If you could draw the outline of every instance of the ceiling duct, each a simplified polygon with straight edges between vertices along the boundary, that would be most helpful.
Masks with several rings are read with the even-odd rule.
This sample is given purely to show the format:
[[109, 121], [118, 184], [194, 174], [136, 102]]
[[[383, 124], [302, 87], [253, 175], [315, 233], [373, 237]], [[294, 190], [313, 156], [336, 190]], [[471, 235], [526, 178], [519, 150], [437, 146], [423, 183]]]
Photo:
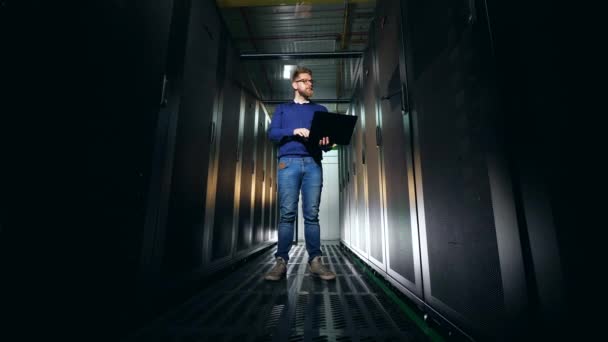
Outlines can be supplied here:
[[[294, 46], [295, 53], [302, 52], [302, 53], [309, 52], [336, 52], [336, 40], [308, 40], [306, 41], [297, 41], [293, 42]], [[307, 60], [306, 65], [310, 66], [329, 65], [333, 65], [336, 63], [336, 59], [317, 60]]]

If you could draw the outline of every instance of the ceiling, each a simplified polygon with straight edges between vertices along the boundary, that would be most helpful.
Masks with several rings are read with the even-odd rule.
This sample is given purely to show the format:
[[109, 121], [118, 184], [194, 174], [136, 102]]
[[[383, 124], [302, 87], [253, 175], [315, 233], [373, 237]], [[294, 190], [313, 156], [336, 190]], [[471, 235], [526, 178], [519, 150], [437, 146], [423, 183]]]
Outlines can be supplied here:
[[[348, 103], [325, 103], [317, 100], [349, 100], [352, 95], [352, 76], [360, 58], [286, 58], [284, 54], [312, 53], [361, 52], [367, 47], [369, 25], [373, 18], [376, 2], [356, 0], [346, 1], [333, 0], [291, 1], [263, 0], [254, 1], [236, 0], [217, 0], [216, 2], [239, 53], [253, 55], [248, 59], [243, 61], [244, 69], [250, 76], [259, 95], [266, 103], [267, 108], [272, 114], [273, 106], [272, 101], [290, 100], [294, 97], [289, 80], [283, 77], [285, 65], [299, 65], [309, 67], [313, 72], [315, 94], [313, 99], [327, 106], [330, 111], [346, 112]], [[274, 59], [258, 59], [258, 54], [273, 54]]]

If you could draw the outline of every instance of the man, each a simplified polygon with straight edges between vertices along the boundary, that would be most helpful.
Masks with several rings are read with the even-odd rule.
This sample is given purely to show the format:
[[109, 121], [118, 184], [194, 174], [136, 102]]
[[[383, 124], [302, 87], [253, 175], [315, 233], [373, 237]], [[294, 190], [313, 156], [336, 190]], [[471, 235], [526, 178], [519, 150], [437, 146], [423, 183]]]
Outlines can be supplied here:
[[299, 66], [293, 74], [291, 84], [294, 91], [294, 101], [279, 105], [274, 112], [268, 133], [270, 140], [279, 143], [279, 161], [277, 175], [280, 212], [278, 246], [275, 256], [276, 264], [264, 278], [268, 280], [279, 280], [286, 274], [286, 268], [293, 239], [295, 222], [300, 191], [302, 192], [305, 240], [309, 258], [308, 262], [310, 273], [326, 280], [333, 280], [336, 276], [321, 262], [320, 233], [318, 214], [323, 178], [321, 165], [322, 151], [328, 151], [332, 147], [328, 137], [324, 137], [319, 141], [308, 141], [312, 119], [315, 111], [328, 111], [324, 106], [310, 102], [313, 92], [312, 70]]

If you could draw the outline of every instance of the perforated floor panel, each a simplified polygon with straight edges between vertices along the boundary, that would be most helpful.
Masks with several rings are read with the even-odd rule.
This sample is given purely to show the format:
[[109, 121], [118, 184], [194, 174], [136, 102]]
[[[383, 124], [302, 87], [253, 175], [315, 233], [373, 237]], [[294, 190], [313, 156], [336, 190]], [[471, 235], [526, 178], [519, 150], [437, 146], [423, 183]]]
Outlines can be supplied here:
[[303, 245], [294, 246], [290, 253], [287, 275], [282, 281], [274, 282], [264, 281], [263, 276], [274, 264], [275, 247], [244, 265], [179, 307], [140, 331], [128, 341], [296, 341], [428, 341], [427, 337], [373, 282], [362, 275], [337, 245], [323, 244], [323, 261], [338, 275], [335, 281], [324, 281], [310, 275], [306, 266], [307, 254]]

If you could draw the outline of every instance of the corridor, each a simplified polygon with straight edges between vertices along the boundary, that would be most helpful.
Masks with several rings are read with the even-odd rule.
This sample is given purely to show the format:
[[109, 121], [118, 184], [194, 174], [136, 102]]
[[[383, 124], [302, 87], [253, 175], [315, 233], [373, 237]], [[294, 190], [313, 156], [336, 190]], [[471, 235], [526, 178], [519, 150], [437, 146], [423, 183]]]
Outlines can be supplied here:
[[413, 312], [398, 299], [392, 300], [385, 291], [390, 291], [372, 275], [367, 275], [360, 261], [355, 261], [337, 244], [323, 244], [324, 261], [337, 275], [336, 281], [323, 281], [310, 275], [306, 265], [306, 251], [302, 244], [292, 247], [286, 278], [278, 282], [264, 281], [263, 276], [274, 264], [273, 249], [260, 254], [222, 279], [215, 282], [186, 302], [157, 319], [125, 341], [232, 341], [236, 342], [271, 341], [434, 341], [444, 341], [441, 336], [421, 320], [408, 314]]
[[[591, 324], [603, 293], [590, 288], [603, 267], [592, 265], [603, 248], [593, 248], [606, 223], [591, 217], [603, 214], [604, 198], [596, 198], [605, 175], [598, 171], [607, 152], [600, 141], [606, 134], [591, 132], [603, 110], [582, 108], [594, 98], [582, 76], [602, 80], [591, 57], [582, 47], [591, 34], [573, 20], [602, 23], [570, 12], [584, 5], [518, 0], [104, 0], [65, 4], [54, 1], [0, 0], [2, 97], [0, 145], [0, 276], [3, 317], [0, 341], [202, 342], [307, 341], [588, 341], [582, 335], [598, 331], [603, 325]], [[309, 205], [294, 215], [297, 180], [290, 192], [289, 213], [281, 215], [279, 180], [290, 168], [280, 157], [314, 159]], [[305, 224], [314, 242], [319, 231], [324, 261], [338, 278], [327, 282], [312, 277], [306, 267]], [[318, 144], [308, 138], [315, 115], [336, 117], [350, 125], [333, 125], [327, 134], [346, 131], [339, 144]], [[294, 242], [285, 280], [274, 283], [263, 280], [275, 261], [281, 216], [282, 243]]]

